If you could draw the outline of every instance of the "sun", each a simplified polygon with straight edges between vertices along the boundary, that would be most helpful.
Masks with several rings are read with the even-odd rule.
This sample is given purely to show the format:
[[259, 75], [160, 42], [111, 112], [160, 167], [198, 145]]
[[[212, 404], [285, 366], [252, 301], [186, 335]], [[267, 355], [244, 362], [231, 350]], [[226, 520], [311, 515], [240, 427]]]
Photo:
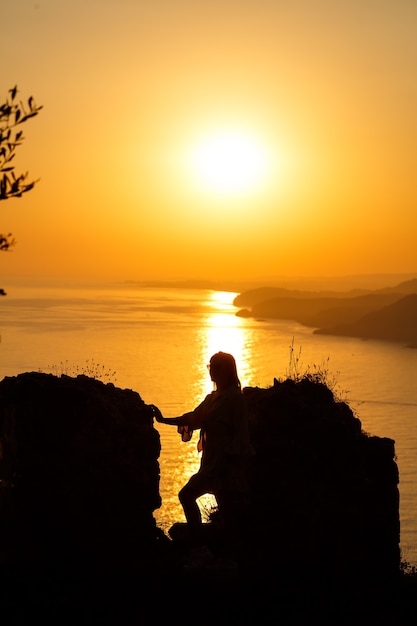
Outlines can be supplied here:
[[195, 184], [212, 194], [226, 196], [233, 196], [246, 194], [261, 187], [267, 176], [270, 164], [270, 160], [267, 149], [255, 135], [239, 129], [220, 129], [211, 132], [197, 140], [190, 151], [189, 163]]

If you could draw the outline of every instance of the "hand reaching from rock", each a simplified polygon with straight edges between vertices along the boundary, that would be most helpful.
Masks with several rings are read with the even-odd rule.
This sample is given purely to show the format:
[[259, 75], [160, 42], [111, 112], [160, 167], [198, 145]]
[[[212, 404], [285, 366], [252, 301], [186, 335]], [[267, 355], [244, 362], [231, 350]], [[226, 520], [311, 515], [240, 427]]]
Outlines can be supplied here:
[[162, 423], [164, 418], [163, 417], [161, 412], [157, 406], [152, 404], [150, 405], [153, 415], [157, 422]]

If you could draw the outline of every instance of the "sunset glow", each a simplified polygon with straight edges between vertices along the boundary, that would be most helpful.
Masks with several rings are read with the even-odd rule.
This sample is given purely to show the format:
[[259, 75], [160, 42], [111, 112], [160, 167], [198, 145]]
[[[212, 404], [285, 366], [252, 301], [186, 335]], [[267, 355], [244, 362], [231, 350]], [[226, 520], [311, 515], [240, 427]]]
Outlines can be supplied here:
[[183, 0], [157, 0], [150, 2], [82, 0], [67, 2], [22, 0], [2, 4], [3, 57], [0, 99], [16, 84], [22, 101], [32, 95], [43, 110], [24, 125], [24, 140], [14, 159], [17, 174], [24, 172], [39, 183], [25, 196], [2, 203], [2, 233], [11, 232], [18, 242], [12, 253], [1, 256], [4, 277], [110, 280], [199, 279], [261, 280], [265, 277], [305, 277], [368, 274], [413, 274], [417, 268], [415, 233], [417, 229], [415, 163], [417, 91], [412, 89], [417, 71], [417, 3], [406, 0], [376, 3], [370, 0], [343, 2], [296, 0], [292, 3], [221, 1], [190, 3]]
[[218, 310], [207, 315], [205, 326], [200, 330], [203, 353], [201, 360], [201, 379], [202, 385], [201, 396], [213, 391], [213, 384], [205, 367], [209, 362], [212, 355], [219, 351], [228, 352], [233, 355], [239, 365], [239, 375], [246, 385], [249, 369], [249, 360], [251, 344], [250, 331], [245, 326], [243, 319], [234, 315], [233, 296], [230, 292], [213, 292], [210, 298], [212, 305]]

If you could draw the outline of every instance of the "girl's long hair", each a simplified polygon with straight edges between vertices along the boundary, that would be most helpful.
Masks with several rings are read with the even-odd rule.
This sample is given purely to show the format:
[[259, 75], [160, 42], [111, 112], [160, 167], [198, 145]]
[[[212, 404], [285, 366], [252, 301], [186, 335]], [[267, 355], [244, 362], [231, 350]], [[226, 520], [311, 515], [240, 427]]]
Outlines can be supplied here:
[[241, 388], [241, 384], [238, 376], [237, 371], [236, 363], [234, 357], [230, 354], [221, 351], [216, 353], [211, 357], [210, 362], [210, 366], [214, 368], [221, 368], [225, 375], [227, 385], [234, 386]]

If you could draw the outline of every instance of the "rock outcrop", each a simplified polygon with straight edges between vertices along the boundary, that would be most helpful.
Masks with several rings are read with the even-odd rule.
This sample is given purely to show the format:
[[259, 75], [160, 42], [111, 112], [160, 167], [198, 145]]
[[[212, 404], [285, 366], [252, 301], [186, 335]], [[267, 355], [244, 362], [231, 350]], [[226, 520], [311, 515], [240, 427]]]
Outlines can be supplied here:
[[248, 388], [244, 390], [250, 413], [251, 438], [256, 452], [253, 468], [253, 478], [247, 525], [253, 557], [258, 569], [268, 564], [284, 578], [304, 572], [314, 572], [314, 576], [343, 582], [375, 577], [389, 580], [398, 574], [400, 562], [400, 549], [398, 471], [393, 440], [369, 435], [362, 430], [361, 423], [346, 403], [336, 401], [330, 389], [323, 383], [305, 378], [297, 382], [290, 380], [278, 382], [268, 389]]
[[[26, 373], [0, 382], [0, 442], [2, 447], [0, 501], [1, 547], [2, 561], [30, 564], [79, 563], [124, 569], [153, 568], [157, 556], [159, 565], [170, 558], [171, 542], [156, 527], [153, 511], [160, 506], [159, 467], [160, 440], [150, 410], [137, 393], [82, 376], [75, 378], [37, 373]], [[344, 583], [366, 577], [393, 578], [400, 566], [398, 473], [393, 440], [367, 435], [347, 404], [335, 400], [329, 388], [318, 380], [277, 381], [269, 388], [244, 388], [250, 416], [250, 431], [255, 452], [249, 472], [250, 488], [246, 502], [238, 502], [233, 539], [242, 573], [255, 578], [273, 571], [276, 579], [288, 581], [307, 571], [315, 577]]]
[[2, 457], [0, 468], [0, 519], [3, 560], [20, 563], [38, 568], [52, 564], [88, 567], [89, 563], [102, 567], [130, 567], [149, 560], [159, 539], [152, 512], [160, 506], [158, 457], [160, 452], [159, 434], [153, 427], [152, 414], [137, 392], [120, 389], [85, 376], [71, 377], [39, 373], [25, 373], [15, 377], [5, 378], [0, 384], [0, 437]]

